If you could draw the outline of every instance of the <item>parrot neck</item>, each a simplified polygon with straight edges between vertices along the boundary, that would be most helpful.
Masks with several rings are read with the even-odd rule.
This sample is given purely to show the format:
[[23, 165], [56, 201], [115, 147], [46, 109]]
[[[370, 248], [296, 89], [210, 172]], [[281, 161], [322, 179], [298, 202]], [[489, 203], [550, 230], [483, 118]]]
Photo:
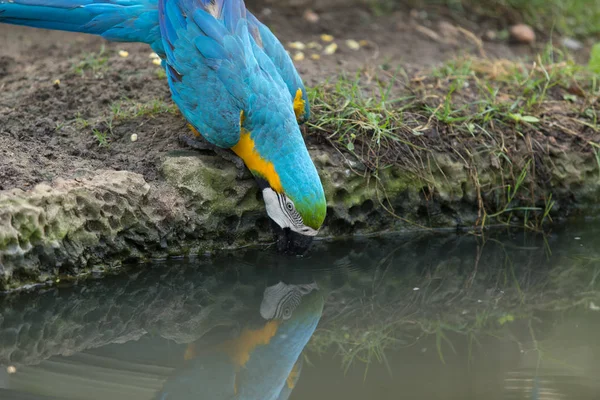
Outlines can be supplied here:
[[276, 334], [279, 327], [279, 321], [273, 320], [266, 323], [262, 328], [256, 329], [244, 329], [238, 338], [223, 343], [222, 347], [225, 353], [227, 353], [236, 367], [244, 367], [250, 359], [250, 354], [259, 346], [265, 346], [270, 344], [271, 340]]
[[269, 184], [272, 189], [279, 193], [283, 191], [281, 181], [273, 163], [262, 158], [258, 151], [256, 149], [255, 143], [251, 136], [250, 132], [241, 127], [240, 139], [236, 145], [232, 149], [244, 162], [248, 168], [253, 174], [265, 179]]

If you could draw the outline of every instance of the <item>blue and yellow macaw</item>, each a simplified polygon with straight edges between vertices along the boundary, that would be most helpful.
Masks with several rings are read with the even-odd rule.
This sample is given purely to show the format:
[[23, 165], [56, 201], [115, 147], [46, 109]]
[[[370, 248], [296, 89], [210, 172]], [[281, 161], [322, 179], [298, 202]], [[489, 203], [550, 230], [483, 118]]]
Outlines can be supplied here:
[[301, 353], [315, 330], [322, 313], [324, 302], [323, 296], [315, 283], [299, 285], [280, 283], [266, 288], [260, 308], [260, 323], [246, 324], [235, 338], [225, 340], [202, 351], [193, 346], [188, 346], [185, 356], [187, 364], [166, 381], [161, 391], [155, 396], [155, 400], [189, 400], [201, 398], [215, 400], [287, 400], [299, 379], [302, 365]]
[[[306, 251], [322, 225], [326, 215], [326, 201], [321, 182], [298, 127], [309, 117], [310, 110], [305, 88], [288, 54], [270, 30], [246, 10], [243, 0], [0, 0], [0, 22], [100, 35], [110, 41], [147, 42], [162, 59], [174, 101], [195, 132], [219, 149], [230, 149], [242, 159], [257, 181], [278, 239], [278, 250], [299, 255]], [[197, 141], [187, 140], [192, 144], [200, 146]]]

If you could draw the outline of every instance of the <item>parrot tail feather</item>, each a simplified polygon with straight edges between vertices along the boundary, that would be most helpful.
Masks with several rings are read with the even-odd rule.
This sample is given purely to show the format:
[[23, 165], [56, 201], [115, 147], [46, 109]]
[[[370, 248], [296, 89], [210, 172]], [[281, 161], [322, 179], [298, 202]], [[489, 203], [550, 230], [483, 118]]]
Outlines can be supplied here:
[[38, 28], [67, 31], [99, 35], [110, 41], [149, 43], [158, 54], [163, 53], [158, 20], [158, 2], [154, 0], [48, 0], [0, 0], [0, 23], [14, 24]]

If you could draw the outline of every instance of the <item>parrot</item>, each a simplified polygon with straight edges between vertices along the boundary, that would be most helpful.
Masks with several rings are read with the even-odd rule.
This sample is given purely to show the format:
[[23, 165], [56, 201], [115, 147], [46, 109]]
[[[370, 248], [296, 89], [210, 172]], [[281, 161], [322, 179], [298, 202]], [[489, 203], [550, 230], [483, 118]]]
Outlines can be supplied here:
[[323, 185], [305, 144], [300, 128], [310, 117], [310, 108], [306, 89], [289, 55], [270, 29], [247, 10], [243, 0], [0, 0], [0, 23], [4, 23], [98, 35], [110, 41], [147, 43], [160, 58], [166, 73], [173, 101], [189, 124], [193, 135], [182, 138], [186, 143], [200, 149], [209, 148], [239, 157], [254, 177], [261, 192], [279, 251], [290, 255], [304, 255], [308, 250], [324, 222], [327, 209]]
[[259, 324], [255, 321], [247, 322], [236, 336], [229, 338], [222, 338], [222, 332], [218, 336], [223, 339], [199, 352], [195, 346], [189, 346], [185, 353], [186, 364], [177, 370], [169, 377], [153, 400], [188, 400], [200, 398], [215, 400], [287, 400], [298, 382], [303, 362], [302, 352], [314, 332], [321, 317], [324, 305], [324, 296], [315, 282], [306, 284], [289, 284], [281, 281], [276, 284], [265, 288], [259, 312]]

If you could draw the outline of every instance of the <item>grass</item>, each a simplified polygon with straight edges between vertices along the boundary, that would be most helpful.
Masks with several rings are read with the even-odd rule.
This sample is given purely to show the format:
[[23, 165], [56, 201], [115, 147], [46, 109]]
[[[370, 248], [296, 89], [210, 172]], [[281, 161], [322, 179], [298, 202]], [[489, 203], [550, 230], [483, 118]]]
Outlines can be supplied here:
[[497, 222], [510, 222], [515, 215], [535, 229], [549, 219], [554, 202], [549, 191], [543, 186], [551, 177], [552, 162], [549, 157], [550, 150], [570, 146], [574, 141], [585, 152], [598, 152], [599, 133], [597, 101], [599, 94], [598, 75], [577, 64], [555, 48], [549, 47], [544, 54], [528, 62], [469, 57], [452, 60], [437, 68], [409, 78], [403, 71], [365, 70], [353, 77], [342, 76], [334, 82], [327, 82], [312, 89], [310, 95], [314, 118], [309, 124], [311, 133], [331, 143], [342, 152], [358, 159], [375, 178], [383, 168], [400, 167], [409, 171], [433, 188], [445, 172], [435, 164], [436, 153], [450, 154], [468, 170], [477, 189], [481, 226], [492, 218]]
[[[472, 19], [483, 18], [495, 20], [500, 27], [523, 22], [546, 34], [554, 32], [564, 35], [583, 38], [592, 36], [600, 39], [600, 2], [593, 0], [459, 0], [427, 0], [423, 2], [411, 0], [403, 2], [414, 8], [430, 8], [441, 7], [449, 9], [456, 19]], [[376, 14], [387, 13], [394, 7], [394, 0], [373, 0], [370, 7]]]
[[91, 72], [92, 76], [97, 76], [107, 71], [109, 66], [108, 61], [109, 57], [105, 50], [105, 46], [103, 45], [98, 52], [92, 52], [85, 55], [83, 59], [72, 65], [72, 70], [79, 75], [84, 76], [87, 72]]
[[111, 110], [111, 118], [116, 119], [130, 119], [142, 117], [149, 117], [165, 113], [172, 114], [178, 113], [178, 109], [174, 103], [168, 103], [159, 99], [154, 99], [143, 103], [131, 100], [124, 100], [113, 103], [110, 108]]
[[99, 147], [108, 147], [109, 145], [109, 136], [108, 132], [104, 131], [101, 131], [97, 129], [93, 129], [92, 132], [97, 142]]
[[141, 102], [129, 99], [125, 99], [112, 103], [108, 114], [90, 120], [85, 118], [79, 113], [71, 122], [78, 130], [90, 130], [99, 147], [108, 147], [115, 129], [120, 122], [134, 120], [140, 118], [145, 119], [155, 117], [162, 114], [175, 114], [179, 112], [174, 103], [169, 103], [159, 99], [152, 99], [147, 102]]

